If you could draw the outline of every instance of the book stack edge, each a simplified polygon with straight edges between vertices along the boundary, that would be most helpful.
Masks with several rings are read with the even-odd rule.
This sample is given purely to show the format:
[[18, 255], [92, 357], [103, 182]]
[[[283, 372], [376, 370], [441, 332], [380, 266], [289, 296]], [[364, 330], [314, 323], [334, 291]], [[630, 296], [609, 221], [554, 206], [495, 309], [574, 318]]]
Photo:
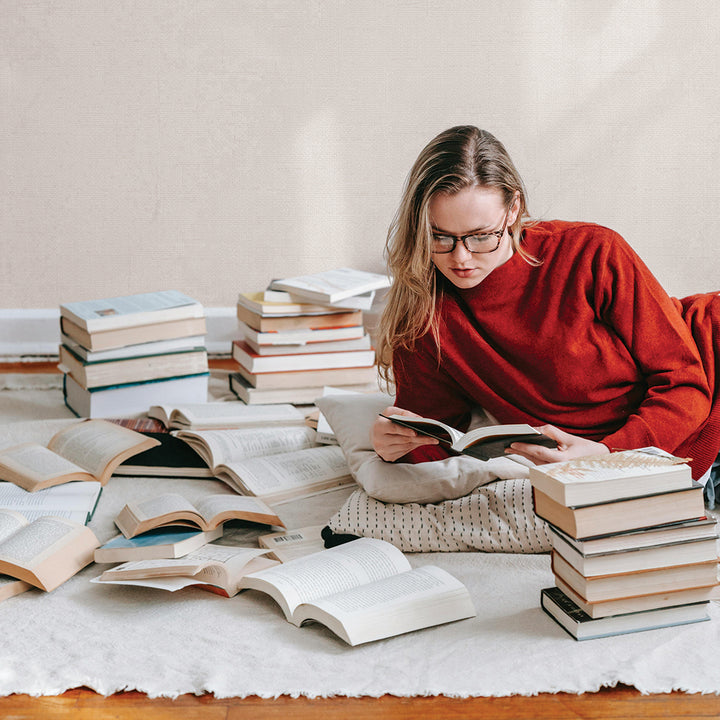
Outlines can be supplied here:
[[238, 295], [237, 314], [240, 337], [232, 343], [231, 355], [237, 364], [236, 370], [229, 375], [230, 389], [247, 404], [273, 403], [312, 404], [323, 392], [324, 387], [331, 386], [359, 392], [378, 391], [374, 351], [369, 334], [365, 329], [363, 313], [371, 307], [377, 290], [388, 286], [389, 282], [385, 276], [345, 268], [309, 276], [272, 281], [264, 292], [246, 292]]
[[204, 309], [200, 303], [177, 291], [160, 291], [119, 297], [68, 303], [60, 305], [60, 369], [64, 375], [63, 388], [66, 405], [78, 416], [94, 418], [139, 415], [144, 413], [150, 405], [206, 402], [209, 376], [207, 350], [205, 345], [206, 325]]
[[549, 523], [552, 541], [552, 568], [556, 586], [541, 590], [541, 608], [578, 641], [709, 620], [708, 601], [720, 598], [718, 582], [717, 522], [705, 514], [702, 486], [692, 480], [690, 466], [654, 447], [530, 468], [536, 513]]

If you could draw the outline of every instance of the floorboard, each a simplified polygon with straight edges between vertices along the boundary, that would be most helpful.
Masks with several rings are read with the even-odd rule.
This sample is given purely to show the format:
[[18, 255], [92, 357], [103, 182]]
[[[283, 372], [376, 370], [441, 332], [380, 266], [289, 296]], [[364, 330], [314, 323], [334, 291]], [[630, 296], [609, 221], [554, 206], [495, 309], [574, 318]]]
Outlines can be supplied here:
[[545, 694], [532, 697], [517, 696], [494, 698], [464, 698], [430, 697], [402, 698], [387, 696], [379, 698], [350, 698], [340, 697], [316, 699], [280, 697], [275, 699], [247, 698], [216, 698], [211, 695], [183, 695], [176, 699], [150, 698], [141, 693], [131, 692], [104, 697], [84, 688], [71, 690], [59, 696], [39, 697], [16, 695], [0, 698], [0, 717], [10, 720], [26, 718], [67, 718], [73, 720], [135, 719], [152, 720], [251, 720], [453, 720], [457, 718], [473, 718], [477, 720], [516, 720], [520, 719], [549, 720], [655, 720], [671, 718], [686, 720], [720, 718], [720, 697], [713, 695], [687, 695], [680, 693], [664, 695], [643, 695], [631, 687], [621, 686], [579, 695]]

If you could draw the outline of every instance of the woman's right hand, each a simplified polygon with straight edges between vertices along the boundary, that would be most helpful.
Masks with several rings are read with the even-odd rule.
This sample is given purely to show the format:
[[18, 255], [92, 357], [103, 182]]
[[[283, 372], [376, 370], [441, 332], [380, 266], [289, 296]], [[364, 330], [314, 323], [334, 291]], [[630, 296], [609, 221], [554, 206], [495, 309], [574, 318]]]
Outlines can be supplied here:
[[[402, 457], [415, 448], [425, 445], [438, 445], [438, 440], [424, 435], [420, 435], [412, 429], [394, 423], [386, 418], [378, 416], [371, 429], [371, 438], [373, 446], [378, 455], [385, 461], [392, 462]], [[390, 406], [383, 411], [384, 416], [394, 414], [417, 418], [422, 417], [414, 413], [400, 408]]]

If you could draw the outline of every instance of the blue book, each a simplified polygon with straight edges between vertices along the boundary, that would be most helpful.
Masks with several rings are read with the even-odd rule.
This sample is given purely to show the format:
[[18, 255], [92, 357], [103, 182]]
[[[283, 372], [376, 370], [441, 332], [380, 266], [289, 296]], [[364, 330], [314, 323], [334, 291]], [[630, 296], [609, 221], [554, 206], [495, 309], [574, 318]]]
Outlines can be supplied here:
[[120, 534], [114, 537], [95, 551], [94, 558], [95, 562], [104, 563], [126, 562], [137, 560], [164, 559], [182, 557], [187, 554], [222, 536], [224, 529], [220, 526], [210, 531], [200, 531], [188, 528], [161, 528], [141, 534], [129, 539]]

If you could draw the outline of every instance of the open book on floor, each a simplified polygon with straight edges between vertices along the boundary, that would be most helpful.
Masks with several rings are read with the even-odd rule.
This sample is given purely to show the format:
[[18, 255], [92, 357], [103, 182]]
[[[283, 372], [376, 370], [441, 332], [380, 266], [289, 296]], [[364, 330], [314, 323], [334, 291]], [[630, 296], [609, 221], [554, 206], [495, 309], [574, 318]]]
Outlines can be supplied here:
[[151, 406], [148, 411], [148, 416], [158, 420], [169, 429], [191, 429], [195, 430], [287, 425], [303, 425], [305, 415], [291, 404], [263, 405], [249, 406], [241, 401], [226, 402], [195, 403], [176, 406], [160, 405]]
[[29, 493], [21, 487], [9, 482], [0, 482], [0, 508], [19, 512], [30, 521], [49, 515], [71, 520], [86, 525], [95, 511], [103, 487], [96, 481], [85, 482], [70, 482]]
[[214, 477], [222, 472], [232, 472], [232, 464], [246, 459], [265, 456], [311, 448], [315, 446], [315, 431], [307, 425], [287, 426], [195, 431], [191, 430], [182, 430], [175, 433], [177, 439], [185, 443], [211, 470]]
[[75, 480], [96, 481], [103, 485], [107, 482], [116, 467], [130, 457], [158, 444], [156, 440], [144, 436], [125, 427], [102, 420], [89, 420], [72, 424], [55, 434], [46, 446], [33, 443], [26, 443], [8, 448], [0, 452], [0, 472], [3, 478], [12, 482], [30, 492]]
[[298, 626], [311, 621], [322, 623], [347, 643], [355, 645], [474, 616], [476, 612], [468, 591], [462, 583], [441, 568], [427, 565], [414, 569], [402, 552], [389, 543], [376, 539], [362, 538], [354, 541], [245, 576], [240, 582], [240, 587], [258, 590], [268, 594], [278, 603], [288, 621]]
[[168, 559], [145, 560], [125, 563], [105, 571], [95, 582], [139, 585], [173, 590], [192, 585], [200, 585], [207, 589], [227, 597], [233, 597], [239, 591], [242, 578], [248, 574], [277, 565], [277, 561], [263, 556], [268, 552], [263, 549], [232, 547], [208, 544], [180, 558]]
[[127, 503], [114, 521], [125, 537], [132, 538], [142, 533], [161, 527], [176, 526], [198, 528], [205, 531], [212, 530], [230, 519], [274, 526], [284, 527], [282, 520], [263, 502], [257, 498], [247, 497], [230, 494], [219, 494], [207, 496], [193, 504], [181, 495], [168, 493], [141, 501]]
[[514, 442], [531, 443], [556, 448], [556, 442], [528, 424], [512, 424], [485, 426], [463, 433], [438, 420], [427, 418], [416, 418], [398, 414], [386, 415], [380, 414], [396, 424], [411, 428], [421, 434], [438, 439], [441, 443], [456, 452], [465, 454], [484, 460], [505, 455], [505, 449]]
[[224, 482], [240, 494], [258, 497], [269, 503], [279, 503], [324, 492], [339, 487], [350, 485], [354, 482], [342, 450], [337, 446], [321, 446], [234, 461], [216, 467], [215, 477]]
[[92, 530], [84, 525], [57, 517], [42, 517], [30, 522], [21, 514], [14, 511], [0, 510], [0, 572], [46, 591], [53, 590], [93, 561], [93, 554], [99, 543]]

